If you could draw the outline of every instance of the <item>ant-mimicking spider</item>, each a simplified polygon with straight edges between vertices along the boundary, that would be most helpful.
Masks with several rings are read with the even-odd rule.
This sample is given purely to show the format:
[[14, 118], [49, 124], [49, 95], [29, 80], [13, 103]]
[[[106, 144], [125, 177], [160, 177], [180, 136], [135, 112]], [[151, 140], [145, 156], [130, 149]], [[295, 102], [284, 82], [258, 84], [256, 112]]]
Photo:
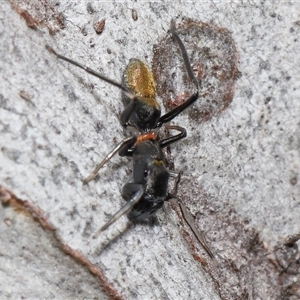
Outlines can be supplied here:
[[[198, 83], [195, 77], [184, 45], [175, 30], [175, 23], [172, 19], [171, 24], [171, 33], [173, 38], [180, 47], [186, 70], [190, 79], [197, 90], [182, 104], [162, 116], [159, 104], [155, 98], [156, 94], [155, 85], [152, 73], [144, 63], [137, 59], [131, 59], [124, 72], [122, 84], [110, 79], [91, 69], [90, 68], [57, 53], [50, 46], [46, 45], [47, 50], [52, 53], [58, 58], [68, 62], [80, 68], [102, 80], [119, 88], [123, 93], [123, 99], [125, 103], [125, 108], [120, 117], [120, 124], [129, 132], [130, 136], [126, 138], [113, 149], [101, 162], [88, 177], [83, 180], [85, 184], [94, 179], [100, 169], [118, 152], [120, 156], [132, 157], [133, 161], [133, 181], [125, 184], [122, 191], [123, 197], [128, 201], [119, 211], [112, 216], [110, 220], [95, 233], [93, 237], [96, 237], [124, 214], [129, 212], [128, 217], [131, 220], [143, 220], [155, 215], [158, 210], [163, 207], [164, 201], [169, 201], [176, 202], [179, 206], [184, 219], [194, 234], [197, 239], [202, 245], [211, 258], [215, 261], [215, 257], [207, 244], [203, 235], [197, 230], [190, 214], [181, 200], [175, 195], [169, 193], [168, 189], [169, 177], [177, 173], [168, 171], [165, 165], [165, 157], [162, 149], [186, 137], [186, 129], [179, 126], [167, 126], [168, 129], [179, 131], [178, 134], [161, 139], [159, 139], [158, 134], [159, 128], [164, 124], [169, 122], [191, 105], [199, 98]], [[175, 186], [176, 191], [180, 178], [180, 174], [179, 172]]]

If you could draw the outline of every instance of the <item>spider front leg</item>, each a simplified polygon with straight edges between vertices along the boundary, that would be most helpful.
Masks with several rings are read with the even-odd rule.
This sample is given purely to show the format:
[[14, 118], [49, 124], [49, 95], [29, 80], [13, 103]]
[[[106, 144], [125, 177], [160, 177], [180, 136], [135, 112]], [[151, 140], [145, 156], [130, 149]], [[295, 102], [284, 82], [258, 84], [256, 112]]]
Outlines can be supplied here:
[[179, 172], [176, 178], [174, 190], [174, 194], [169, 194], [168, 197], [167, 201], [169, 201], [178, 205], [179, 205], [180, 210], [183, 217], [186, 223], [190, 228], [194, 235], [198, 241], [203, 247], [207, 253], [211, 258], [216, 266], [218, 265], [217, 261], [209, 246], [208, 245], [204, 236], [196, 227], [196, 225], [191, 214], [190, 213], [187, 209], [185, 205], [176, 195], [181, 178], [181, 173]]
[[105, 230], [112, 224], [116, 221], [123, 215], [130, 211], [133, 207], [134, 205], [138, 203], [143, 196], [145, 191], [145, 189], [142, 185], [138, 184], [136, 184], [135, 187], [135, 192], [130, 200], [116, 213], [115, 213], [107, 223], [94, 233], [93, 238], [96, 238]]

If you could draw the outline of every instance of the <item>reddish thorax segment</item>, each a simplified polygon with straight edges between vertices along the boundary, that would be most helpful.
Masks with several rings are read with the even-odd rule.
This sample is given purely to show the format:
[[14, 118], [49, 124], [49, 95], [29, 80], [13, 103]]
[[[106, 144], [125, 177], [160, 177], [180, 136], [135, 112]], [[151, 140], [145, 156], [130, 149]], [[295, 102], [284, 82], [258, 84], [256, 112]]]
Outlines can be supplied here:
[[134, 95], [138, 96], [139, 99], [148, 105], [160, 109], [159, 105], [155, 98], [156, 96], [156, 90], [152, 72], [149, 69], [143, 62], [137, 59], [131, 59], [125, 70], [124, 75], [124, 83], [130, 90]]
[[157, 134], [151, 131], [152, 132], [148, 132], [137, 137], [137, 139], [135, 143], [136, 144], [138, 144], [146, 140], [150, 139], [155, 140], [157, 136]]

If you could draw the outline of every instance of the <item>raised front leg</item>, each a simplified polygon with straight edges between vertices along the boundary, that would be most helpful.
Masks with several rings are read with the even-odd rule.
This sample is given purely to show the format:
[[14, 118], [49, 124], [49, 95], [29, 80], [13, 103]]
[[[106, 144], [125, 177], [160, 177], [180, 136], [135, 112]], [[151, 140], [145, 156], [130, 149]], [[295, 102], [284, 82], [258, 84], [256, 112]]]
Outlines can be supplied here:
[[109, 221], [102, 227], [94, 233], [93, 238], [96, 238], [105, 230], [112, 224], [116, 221], [123, 215], [125, 214], [133, 208], [133, 206], [137, 204], [143, 196], [143, 195], [145, 191], [144, 187], [141, 185], [140, 184], [138, 188], [136, 185], [136, 191], [132, 197], [117, 213], [113, 215]]

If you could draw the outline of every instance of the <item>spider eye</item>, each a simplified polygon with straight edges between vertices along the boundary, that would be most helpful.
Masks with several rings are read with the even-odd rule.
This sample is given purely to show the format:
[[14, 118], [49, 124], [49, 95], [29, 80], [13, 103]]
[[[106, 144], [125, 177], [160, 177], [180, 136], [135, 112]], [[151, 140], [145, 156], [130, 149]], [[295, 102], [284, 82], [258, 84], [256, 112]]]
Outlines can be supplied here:
[[144, 178], [147, 178], [149, 173], [149, 170], [144, 170]]

